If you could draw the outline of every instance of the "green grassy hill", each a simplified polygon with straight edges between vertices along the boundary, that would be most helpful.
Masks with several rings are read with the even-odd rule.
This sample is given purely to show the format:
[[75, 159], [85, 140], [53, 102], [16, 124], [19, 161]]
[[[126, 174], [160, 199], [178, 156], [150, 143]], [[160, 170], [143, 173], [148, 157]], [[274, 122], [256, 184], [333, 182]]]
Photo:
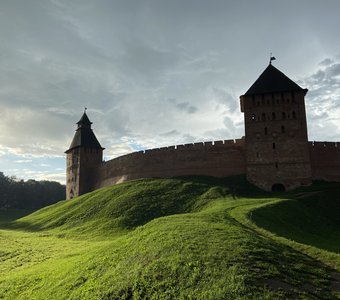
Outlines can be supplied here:
[[311, 187], [284, 194], [273, 194], [265, 193], [248, 184], [242, 176], [223, 179], [195, 178], [138, 180], [102, 189], [68, 201], [63, 201], [16, 220], [0, 220], [0, 298], [9, 299], [336, 299], [340, 294], [340, 184], [316, 183]]

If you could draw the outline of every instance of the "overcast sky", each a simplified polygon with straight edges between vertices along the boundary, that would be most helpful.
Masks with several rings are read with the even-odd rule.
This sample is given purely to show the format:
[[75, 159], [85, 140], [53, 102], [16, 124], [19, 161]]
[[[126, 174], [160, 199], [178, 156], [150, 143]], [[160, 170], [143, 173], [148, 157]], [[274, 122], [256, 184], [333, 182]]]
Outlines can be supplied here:
[[31, 178], [65, 181], [65, 151], [69, 146], [85, 106], [92, 122], [94, 131], [105, 151], [105, 160], [140, 149], [202, 141], [239, 138], [244, 135], [243, 116], [239, 108], [239, 99], [268, 65], [270, 52], [278, 59], [273, 64], [304, 88], [309, 88], [306, 101], [310, 140], [340, 141], [340, 0], [236, 1], [192, 0], [115, 1], [111, 0], [0, 0], [0, 171], [25, 179]]

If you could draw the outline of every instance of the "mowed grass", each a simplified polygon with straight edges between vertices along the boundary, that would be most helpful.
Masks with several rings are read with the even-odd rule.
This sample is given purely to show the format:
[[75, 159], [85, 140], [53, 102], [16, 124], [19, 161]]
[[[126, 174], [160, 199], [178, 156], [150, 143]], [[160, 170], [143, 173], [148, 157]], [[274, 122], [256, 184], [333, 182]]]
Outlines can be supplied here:
[[291, 299], [335, 299], [339, 296], [340, 246], [339, 232], [340, 184], [321, 183], [289, 193], [276, 195], [262, 192], [248, 184], [242, 176], [220, 179], [203, 178], [164, 179], [148, 179], [129, 182], [102, 189], [68, 201], [63, 201], [17, 220], [0, 223], [0, 298], [9, 299]]

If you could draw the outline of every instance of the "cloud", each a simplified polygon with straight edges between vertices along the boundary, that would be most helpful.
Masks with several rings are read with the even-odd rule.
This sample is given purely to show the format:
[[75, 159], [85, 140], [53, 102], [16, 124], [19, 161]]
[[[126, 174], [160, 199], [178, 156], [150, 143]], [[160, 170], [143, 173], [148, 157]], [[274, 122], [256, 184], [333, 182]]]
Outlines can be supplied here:
[[318, 64], [321, 66], [328, 66], [334, 63], [334, 61], [332, 59], [328, 58], [325, 59]]
[[165, 137], [173, 136], [177, 136], [181, 133], [177, 130], [173, 130], [163, 133], [161, 133], [160, 136]]
[[227, 111], [231, 113], [235, 113], [239, 108], [238, 96], [232, 94], [227, 90], [225, 88], [221, 88], [213, 87], [211, 91], [212, 96], [217, 103], [222, 104]]
[[318, 64], [318, 69], [311, 75], [302, 80], [303, 85], [309, 88], [309, 91], [306, 98], [306, 105], [309, 135], [311, 140], [319, 140], [323, 141], [328, 140], [333, 141], [340, 140], [339, 130], [336, 129], [340, 127], [340, 63], [335, 59], [331, 58], [327, 58]]
[[176, 108], [177, 106], [178, 110], [183, 111], [189, 114], [195, 113], [198, 109], [197, 107], [190, 105], [190, 103], [186, 102], [182, 102], [177, 104], [176, 103]]
[[15, 160], [14, 163], [19, 163], [19, 164], [32, 162], [32, 160], [30, 159], [23, 159], [19, 160]]

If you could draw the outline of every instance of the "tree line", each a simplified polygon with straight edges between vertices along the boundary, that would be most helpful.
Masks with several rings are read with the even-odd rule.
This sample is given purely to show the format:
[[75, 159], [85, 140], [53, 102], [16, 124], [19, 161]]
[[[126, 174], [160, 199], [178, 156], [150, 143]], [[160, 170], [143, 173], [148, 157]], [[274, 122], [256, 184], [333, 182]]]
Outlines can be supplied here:
[[40, 208], [57, 202], [61, 200], [65, 199], [66, 190], [65, 185], [60, 184], [59, 182], [49, 181], [38, 181], [30, 179], [26, 181], [17, 179], [16, 177], [9, 177], [0, 172], [0, 210], [17, 209], [35, 210]]

